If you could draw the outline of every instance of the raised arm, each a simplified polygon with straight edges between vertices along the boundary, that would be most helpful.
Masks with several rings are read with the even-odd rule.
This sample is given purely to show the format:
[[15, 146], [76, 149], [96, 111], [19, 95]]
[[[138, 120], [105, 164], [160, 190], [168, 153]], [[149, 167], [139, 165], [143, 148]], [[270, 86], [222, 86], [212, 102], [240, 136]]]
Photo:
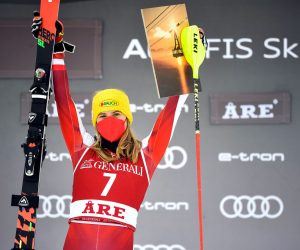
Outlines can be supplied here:
[[57, 29], [56, 42], [54, 50], [55, 52], [53, 57], [52, 68], [53, 81], [54, 89], [55, 101], [57, 106], [58, 116], [62, 133], [73, 162], [73, 166], [76, 165], [78, 160], [77, 153], [89, 146], [95, 141], [92, 136], [86, 132], [76, 108], [75, 104], [70, 94], [69, 84], [68, 80], [68, 76], [64, 60], [65, 43], [62, 38], [63, 32], [63, 26], [61, 22], [57, 22]]
[[157, 166], [161, 160], [166, 150], [171, 139], [177, 122], [183, 107], [188, 95], [186, 93], [185, 95], [175, 96], [169, 97], [169, 98], [164, 108], [160, 113], [157, 119], [149, 136], [142, 140], [143, 146], [142, 150], [144, 154], [149, 173], [149, 177], [151, 178]]
[[90, 146], [94, 139], [87, 133], [77, 112], [75, 104], [70, 94], [70, 92], [68, 80], [68, 76], [66, 68], [63, 57], [63, 53], [54, 55], [52, 67], [53, 77], [54, 92], [61, 129], [68, 149], [71, 155], [80, 150], [85, 146]]

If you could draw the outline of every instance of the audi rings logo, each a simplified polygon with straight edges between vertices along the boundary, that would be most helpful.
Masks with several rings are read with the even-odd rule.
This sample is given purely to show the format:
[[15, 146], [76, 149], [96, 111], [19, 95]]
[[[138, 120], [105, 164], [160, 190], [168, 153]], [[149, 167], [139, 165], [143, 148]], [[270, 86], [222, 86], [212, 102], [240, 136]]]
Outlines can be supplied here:
[[38, 211], [37, 218], [47, 218], [45, 217], [53, 218], [57, 218], [61, 217], [65, 218], [69, 218], [70, 212], [70, 206], [72, 198], [72, 196], [70, 195], [59, 196], [55, 195], [46, 196], [40, 195], [39, 197], [40, 201], [40, 205]]
[[134, 245], [134, 246], [133, 250], [187, 250], [182, 246], [177, 244], [169, 245], [162, 244], [158, 245], [146, 244], [148, 245]]
[[172, 146], [168, 148], [167, 149], [165, 153], [163, 163], [159, 164], [158, 167], [160, 169], [165, 169], [169, 168], [174, 169], [179, 169], [185, 166], [185, 165], [187, 161], [187, 155], [186, 150], [179, 146]]
[[230, 195], [223, 198], [220, 203], [220, 210], [223, 216], [231, 219], [236, 218], [249, 219], [247, 218], [261, 219], [263, 218], [274, 219], [278, 218], [283, 212], [284, 208], [284, 205], [282, 201], [279, 197], [272, 195], [266, 197], [258, 195], [252, 197], [244, 195], [238, 197], [233, 195]]

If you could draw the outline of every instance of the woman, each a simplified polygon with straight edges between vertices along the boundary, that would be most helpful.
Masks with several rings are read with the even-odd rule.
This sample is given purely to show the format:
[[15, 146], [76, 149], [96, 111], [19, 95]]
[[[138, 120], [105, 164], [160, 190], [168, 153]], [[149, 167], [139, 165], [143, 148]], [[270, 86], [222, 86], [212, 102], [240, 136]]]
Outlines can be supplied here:
[[[62, 133], [71, 156], [73, 168], [73, 196], [70, 213], [69, 227], [64, 246], [64, 250], [132, 250], [138, 212], [154, 172], [164, 154], [169, 142], [187, 95], [169, 97], [164, 109], [160, 113], [150, 134], [141, 142], [136, 138], [131, 129], [131, 125], [133, 120], [128, 97], [125, 92], [118, 89], [106, 89], [98, 92], [94, 95], [92, 103], [92, 121], [96, 134], [96, 139], [86, 132], [77, 112], [69, 91], [67, 71], [64, 61], [64, 52], [59, 52], [54, 54], [52, 67], [55, 99]], [[56, 41], [62, 43], [63, 29], [62, 23], [57, 23], [58, 31]], [[32, 33], [36, 33], [41, 23], [40, 19], [35, 18]], [[59, 48], [64, 46], [55, 46]]]

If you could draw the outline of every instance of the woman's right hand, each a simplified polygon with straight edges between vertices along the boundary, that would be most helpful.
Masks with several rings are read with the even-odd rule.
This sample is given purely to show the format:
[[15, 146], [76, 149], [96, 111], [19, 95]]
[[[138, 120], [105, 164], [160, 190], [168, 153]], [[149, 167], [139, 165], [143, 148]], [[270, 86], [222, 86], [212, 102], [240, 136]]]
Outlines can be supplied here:
[[37, 39], [38, 37], [39, 31], [41, 27], [42, 23], [42, 17], [41, 17], [39, 12], [38, 11], [34, 11], [33, 14], [34, 15], [31, 27], [31, 32], [34, 38]]

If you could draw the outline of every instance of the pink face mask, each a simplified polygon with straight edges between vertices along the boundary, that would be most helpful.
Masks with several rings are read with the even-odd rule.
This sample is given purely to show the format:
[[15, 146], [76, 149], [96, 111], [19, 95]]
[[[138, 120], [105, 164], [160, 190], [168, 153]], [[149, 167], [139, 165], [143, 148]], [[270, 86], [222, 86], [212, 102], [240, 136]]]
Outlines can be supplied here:
[[100, 121], [96, 124], [96, 128], [98, 132], [102, 137], [111, 142], [113, 142], [119, 140], [122, 136], [126, 129], [126, 125], [125, 124], [126, 120], [122, 120], [114, 117], [112, 116], [110, 116]]

